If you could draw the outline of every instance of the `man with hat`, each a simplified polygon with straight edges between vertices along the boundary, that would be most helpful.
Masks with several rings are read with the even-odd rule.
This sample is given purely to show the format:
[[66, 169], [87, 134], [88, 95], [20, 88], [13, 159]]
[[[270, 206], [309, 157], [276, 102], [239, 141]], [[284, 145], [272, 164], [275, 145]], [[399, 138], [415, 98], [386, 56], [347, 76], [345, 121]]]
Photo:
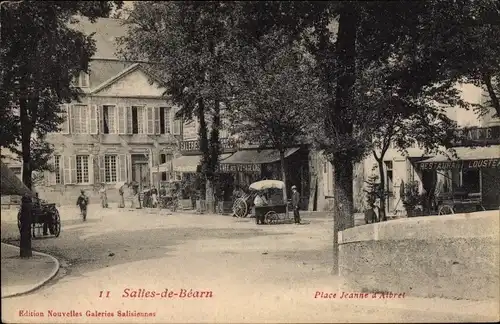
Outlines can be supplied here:
[[293, 209], [294, 217], [294, 223], [296, 224], [300, 224], [299, 206], [300, 200], [300, 195], [297, 190], [297, 188], [294, 184], [291, 188], [292, 190], [292, 198], [291, 200]]

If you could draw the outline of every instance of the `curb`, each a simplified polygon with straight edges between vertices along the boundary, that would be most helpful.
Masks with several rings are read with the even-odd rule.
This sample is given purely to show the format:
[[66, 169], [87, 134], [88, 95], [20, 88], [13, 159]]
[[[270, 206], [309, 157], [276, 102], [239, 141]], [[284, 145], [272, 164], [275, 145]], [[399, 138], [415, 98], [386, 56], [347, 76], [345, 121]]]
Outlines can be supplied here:
[[[28, 289], [21, 292], [13, 293], [7, 295], [1, 296], [2, 300], [4, 298], [10, 298], [19, 296], [27, 294], [32, 292], [38, 289], [44, 285], [56, 276], [59, 271], [60, 267], [60, 263], [59, 263], [58, 259], [57, 259], [51, 255], [33, 250], [32, 251], [33, 254], [42, 256], [50, 258], [55, 264], [55, 266], [51, 273], [48, 276], [37, 283], [33, 285], [33, 287]], [[1, 244], [17, 248], [19, 248], [20, 247], [12, 244], [10, 244], [1, 242]]]

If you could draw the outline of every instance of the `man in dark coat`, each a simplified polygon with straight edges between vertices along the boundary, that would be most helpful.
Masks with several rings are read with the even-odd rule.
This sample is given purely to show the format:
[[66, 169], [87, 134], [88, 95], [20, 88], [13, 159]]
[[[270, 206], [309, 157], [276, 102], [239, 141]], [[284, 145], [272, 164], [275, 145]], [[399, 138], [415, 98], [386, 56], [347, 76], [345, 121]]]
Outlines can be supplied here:
[[295, 185], [293, 185], [292, 188], [292, 204], [294, 215], [294, 223], [296, 224], [300, 224], [299, 206], [300, 200], [300, 194], [299, 194]]

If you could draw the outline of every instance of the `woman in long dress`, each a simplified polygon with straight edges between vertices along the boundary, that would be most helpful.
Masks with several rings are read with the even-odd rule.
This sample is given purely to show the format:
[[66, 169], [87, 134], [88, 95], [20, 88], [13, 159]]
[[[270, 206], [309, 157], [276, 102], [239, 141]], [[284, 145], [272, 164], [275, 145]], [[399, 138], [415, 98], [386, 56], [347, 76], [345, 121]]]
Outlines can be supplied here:
[[101, 185], [101, 189], [99, 190], [101, 201], [102, 208], [108, 208], [107, 198], [107, 194], [105, 185], [103, 182]]

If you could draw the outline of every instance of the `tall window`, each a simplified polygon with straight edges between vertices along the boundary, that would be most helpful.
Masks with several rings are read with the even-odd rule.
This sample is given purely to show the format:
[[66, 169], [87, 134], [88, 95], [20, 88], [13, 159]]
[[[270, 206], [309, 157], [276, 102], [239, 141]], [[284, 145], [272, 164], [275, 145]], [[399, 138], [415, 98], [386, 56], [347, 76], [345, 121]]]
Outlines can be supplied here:
[[72, 115], [71, 113], [72, 121], [72, 129], [73, 133], [88, 133], [88, 107], [85, 105], [73, 105], [72, 108]]
[[160, 133], [163, 134], [170, 134], [171, 132], [170, 118], [170, 114], [171, 108], [167, 107], [160, 107]]
[[144, 107], [133, 106], [132, 109], [132, 133], [135, 134], [143, 134], [145, 133], [144, 124]]
[[109, 183], [112, 182], [116, 182], [117, 180], [117, 157], [114, 155], [106, 155], [105, 158], [105, 182]]
[[103, 106], [103, 128], [104, 134], [112, 134], [117, 133], [117, 126], [115, 121], [116, 107], [114, 106]]
[[56, 184], [60, 184], [62, 183], [61, 170], [61, 156], [59, 155], [55, 155], [54, 158], [55, 177], [55, 180]]
[[76, 183], [89, 183], [89, 156], [85, 155], [77, 155], [76, 158]]

